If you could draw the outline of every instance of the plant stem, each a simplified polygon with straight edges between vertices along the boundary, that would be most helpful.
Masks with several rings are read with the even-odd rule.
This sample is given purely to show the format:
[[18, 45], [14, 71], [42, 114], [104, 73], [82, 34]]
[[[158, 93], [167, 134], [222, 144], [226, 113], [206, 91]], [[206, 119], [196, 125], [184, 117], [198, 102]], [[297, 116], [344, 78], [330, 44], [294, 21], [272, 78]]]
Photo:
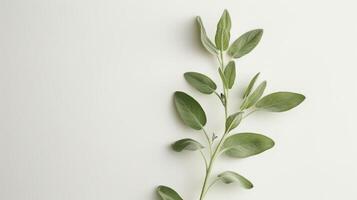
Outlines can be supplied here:
[[203, 159], [203, 162], [204, 160], [206, 171], [208, 167], [208, 163], [206, 157], [202, 151], [203, 150], [199, 150]]
[[211, 157], [212, 155], [212, 143], [210, 138], [207, 132], [203, 126], [202, 129], [206, 138], [207, 142], [209, 146], [209, 151]]
[[[222, 79], [223, 89], [223, 90], [225, 98], [225, 103], [224, 107], [225, 111], [225, 119], [227, 119], [228, 115], [228, 89], [226, 88], [224, 82], [223, 84], [223, 80]], [[219, 60], [220, 64], [220, 69], [221, 67], [222, 72], [224, 72], [224, 66], [225, 68], [224, 61], [223, 52], [221, 49], [220, 54], [220, 56], [218, 60]]]
[[[201, 192], [199, 200], [203, 200], [205, 195], [212, 184], [208, 186], [207, 186], [215, 160], [220, 151], [220, 149], [225, 140], [226, 136], [229, 133], [225, 132], [219, 142], [213, 153], [211, 156], [208, 166], [207, 168], [206, 166], [206, 171], [204, 181]], [[228, 94], [229, 92], [224, 83], [222, 79], [223, 89], [223, 91], [225, 98], [224, 108], [225, 112], [225, 121], [227, 120], [228, 114]], [[223, 51], [220, 51], [220, 57], [218, 57], [218, 62], [219, 60], [221, 70], [224, 71], [224, 66]], [[220, 96], [216, 93], [217, 96], [219, 97]]]
[[213, 165], [217, 156], [224, 141], [226, 137], [227, 133], [227, 131], [222, 137], [213, 154], [210, 160], [208, 167], [206, 171], [206, 173], [202, 189], [201, 191], [200, 200], [204, 200], [203, 199], [208, 190], [207, 186], [208, 180], [210, 176]]

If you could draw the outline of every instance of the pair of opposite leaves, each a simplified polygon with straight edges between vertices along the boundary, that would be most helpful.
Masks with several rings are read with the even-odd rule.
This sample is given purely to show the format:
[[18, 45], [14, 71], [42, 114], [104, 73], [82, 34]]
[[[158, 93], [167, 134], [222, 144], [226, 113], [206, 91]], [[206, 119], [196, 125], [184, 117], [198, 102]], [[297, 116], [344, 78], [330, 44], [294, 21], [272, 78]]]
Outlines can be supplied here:
[[[261, 84], [251, 93], [251, 91], [258, 76], [258, 73], [252, 80], [248, 86], [244, 94], [244, 99], [241, 108], [242, 111], [235, 113], [229, 116], [226, 121], [225, 133], [227, 133], [237, 127], [241, 121], [244, 113], [244, 110], [254, 106], [258, 109], [263, 109], [275, 112], [281, 112], [289, 110], [300, 104], [305, 98], [303, 95], [289, 92], [279, 92], [273, 93], [261, 98], [265, 89], [266, 83], [265, 81]], [[228, 155], [234, 157], [243, 158], [258, 154], [272, 147], [275, 143], [269, 138], [260, 134], [250, 133], [241, 133], [229, 136], [224, 143], [221, 152], [224, 152]], [[174, 97], [174, 101], [177, 112], [184, 123], [191, 128], [198, 130], [202, 129], [206, 124], [207, 120], [205, 112], [196, 100], [184, 92], [175, 92]], [[203, 148], [201, 144], [194, 140], [187, 138], [178, 141], [173, 144], [174, 151], [191, 150], [197, 150]], [[191, 85], [201, 91], [199, 88], [208, 88], [203, 86], [207, 83], [213, 83], [213, 80], [207, 81], [192, 81], [193, 79], [186, 79]]]
[[[240, 108], [242, 112], [243, 111], [252, 107], [253, 105], [257, 109], [266, 110], [274, 112], [282, 112], [287, 111], [299, 105], [305, 99], [304, 95], [299, 94], [290, 92], [277, 92], [273, 93], [261, 98], [265, 90], [266, 86], [266, 81], [264, 81], [252, 92], [254, 85], [258, 78], [259, 73], [252, 78], [243, 95], [243, 102]], [[180, 116], [184, 123], [194, 129], [199, 130], [205, 125], [207, 120], [206, 115], [204, 111], [200, 105], [194, 98], [183, 92], [177, 91], [174, 95], [174, 100], [176, 108]], [[217, 87], [213, 80], [206, 76], [202, 74], [195, 72], [188, 72], [184, 74], [184, 76], [187, 82], [196, 89], [202, 93], [206, 94], [210, 94], [214, 93]], [[230, 66], [235, 66], [228, 64], [226, 69]], [[233, 77], [230, 82], [234, 83]]]
[[236, 40], [229, 46], [231, 25], [231, 21], [230, 16], [227, 10], [225, 10], [222, 15], [218, 23], [215, 38], [215, 46], [209, 38], [206, 33], [202, 20], [198, 15], [196, 19], [200, 29], [200, 38], [203, 45], [210, 53], [215, 55], [219, 55], [219, 51], [223, 51], [227, 50], [228, 55], [234, 58], [239, 58], [247, 54], [253, 50], [257, 45], [262, 37], [263, 31], [262, 29], [257, 29], [247, 32], [241, 36]]

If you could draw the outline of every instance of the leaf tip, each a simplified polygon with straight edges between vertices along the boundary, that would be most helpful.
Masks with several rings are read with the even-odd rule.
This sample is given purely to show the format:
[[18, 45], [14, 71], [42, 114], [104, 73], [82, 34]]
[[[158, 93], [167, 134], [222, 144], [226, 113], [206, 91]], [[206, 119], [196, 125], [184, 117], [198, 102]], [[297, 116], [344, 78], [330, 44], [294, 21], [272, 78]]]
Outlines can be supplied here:
[[251, 189], [255, 186], [251, 183], [248, 185], [247, 185], [246, 189]]
[[273, 141], [271, 138], [271, 147], [272, 149], [275, 145], [274, 139]]
[[156, 192], [158, 192], [159, 193], [163, 187], [166, 187], [162, 185], [160, 185], [156, 187]]
[[301, 94], [303, 100], [307, 99], [306, 98], [306, 96]]
[[174, 96], [176, 96], [180, 94], [180, 93], [184, 93], [180, 91], [175, 91], [174, 94]]
[[175, 143], [172, 143], [170, 146], [173, 151], [178, 152], [179, 152], [177, 148], [176, 147]]

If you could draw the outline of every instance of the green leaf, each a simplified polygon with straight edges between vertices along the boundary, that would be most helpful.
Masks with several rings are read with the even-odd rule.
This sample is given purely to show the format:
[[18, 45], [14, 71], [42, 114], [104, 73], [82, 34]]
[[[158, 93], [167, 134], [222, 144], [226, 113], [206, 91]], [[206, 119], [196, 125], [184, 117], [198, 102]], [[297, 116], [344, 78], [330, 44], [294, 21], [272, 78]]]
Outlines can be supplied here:
[[218, 55], [218, 50], [211, 40], [208, 37], [202, 21], [200, 17], [198, 16], [197, 15], [196, 20], [199, 26], [200, 30], [200, 37], [202, 45], [204, 46], [207, 51], [214, 55]]
[[174, 101], [176, 109], [180, 117], [186, 125], [192, 128], [197, 130], [201, 130], [203, 126], [205, 126], [207, 119], [204, 111], [198, 102], [193, 98], [185, 93], [180, 91], [176, 91], [174, 94]]
[[266, 81], [263, 81], [254, 91], [253, 93], [246, 98], [242, 104], [241, 109], [242, 110], [247, 109], [254, 105], [261, 97], [263, 94], [266, 87]]
[[228, 88], [228, 82], [224, 74], [224, 73], [221, 68], [218, 68], [219, 74], [225, 88]]
[[253, 50], [257, 45], [261, 39], [261, 38], [263, 34], [263, 30], [261, 29], [256, 29], [243, 34], [243, 35], [239, 37], [236, 41], [233, 42], [229, 49], [227, 53], [234, 58], [239, 58], [247, 54]]
[[236, 75], [236, 70], [235, 63], [234, 61], [230, 61], [226, 67], [224, 71], [224, 74], [226, 78], [227, 82], [227, 86], [230, 90], [233, 86], [235, 81]]
[[236, 182], [240, 182], [244, 188], [249, 189], [253, 188], [253, 185], [249, 180], [235, 172], [230, 171], [226, 171], [218, 175], [218, 177], [222, 182], [226, 184], [230, 184]]
[[192, 139], [186, 138], [187, 139], [182, 139], [178, 141], [177, 141], [173, 144], [172, 145], [173, 150], [179, 152], [183, 151], [181, 150], [195, 151], [204, 148], [200, 143]]
[[256, 105], [257, 108], [268, 110], [274, 112], [283, 112], [291, 109], [297, 106], [305, 100], [305, 96], [301, 94], [289, 92], [277, 92], [268, 95], [264, 97], [260, 100], [258, 102]]
[[239, 158], [245, 158], [251, 156], [256, 155], [265, 151], [273, 147], [275, 142], [271, 139], [263, 135], [254, 133], [240, 133], [231, 136], [226, 139], [222, 147], [221, 153], [222, 152], [226, 153], [229, 156]]
[[257, 73], [251, 80], [249, 84], [244, 93], [243, 98], [246, 98], [250, 93], [252, 89], [253, 88], [256, 81], [260, 74], [261, 73]]
[[210, 94], [214, 92], [217, 88], [216, 84], [208, 77], [205, 75], [200, 73], [194, 72], [188, 72], [184, 74], [184, 76], [187, 82], [199, 91], [205, 94]]
[[230, 115], [227, 119], [225, 125], [225, 131], [226, 133], [229, 132], [233, 129], [237, 127], [240, 123], [242, 119], [243, 115], [244, 112], [237, 112], [237, 113]]
[[183, 200], [177, 192], [170, 188], [166, 186], [159, 186], [157, 189], [157, 193], [161, 198], [161, 200]]
[[224, 11], [217, 25], [217, 28], [215, 37], [215, 41], [216, 45], [219, 50], [223, 51], [227, 49], [229, 45], [230, 36], [231, 22], [230, 16], [227, 10], [224, 10]]

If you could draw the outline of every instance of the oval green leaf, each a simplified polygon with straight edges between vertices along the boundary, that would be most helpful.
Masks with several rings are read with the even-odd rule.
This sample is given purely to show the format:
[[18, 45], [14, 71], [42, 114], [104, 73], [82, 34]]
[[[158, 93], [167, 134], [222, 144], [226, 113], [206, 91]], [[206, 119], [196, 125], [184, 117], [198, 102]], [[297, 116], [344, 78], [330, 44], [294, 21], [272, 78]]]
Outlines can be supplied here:
[[195, 99], [183, 92], [179, 91], [178, 91], [174, 93], [174, 101], [176, 109], [180, 117], [186, 125], [192, 128], [197, 130], [201, 130], [203, 126], [205, 126], [207, 119], [204, 111], [200, 105]]
[[268, 95], [264, 97], [260, 100], [258, 102], [256, 105], [257, 108], [264, 109], [273, 112], [283, 112], [291, 109], [297, 106], [305, 100], [305, 96], [301, 94], [289, 92], [277, 92]]
[[170, 188], [166, 186], [159, 186], [157, 189], [157, 193], [161, 198], [161, 200], [183, 200], [177, 192]]
[[224, 71], [224, 74], [226, 78], [227, 82], [227, 86], [230, 90], [233, 86], [235, 81], [236, 75], [236, 70], [235, 63], [234, 61], [230, 61], [227, 65]]
[[253, 50], [257, 45], [261, 39], [261, 38], [263, 34], [263, 30], [261, 29], [257, 29], [245, 33], [232, 43], [227, 53], [234, 58], [239, 58], [247, 54]]
[[192, 139], [186, 138], [175, 142], [175, 143], [172, 144], [172, 147], [174, 151], [179, 152], [184, 151], [182, 150], [195, 151], [204, 148], [200, 143]]
[[257, 73], [251, 80], [243, 95], [243, 98], [247, 98], [245, 97], [249, 96], [250, 93], [252, 89], [253, 88], [256, 81], [260, 74], [261, 73]]
[[224, 74], [224, 73], [221, 68], [218, 68], [218, 71], [223, 84], [225, 88], [228, 88], [228, 82]]
[[241, 109], [242, 110], [250, 108], [252, 106], [260, 99], [264, 92], [266, 87], [266, 81], [263, 81], [254, 91], [253, 93], [246, 98], [242, 104]]
[[205, 94], [212, 94], [217, 88], [216, 84], [208, 77], [205, 75], [200, 73], [194, 72], [188, 72], [184, 74], [184, 77], [188, 83], [199, 91]]
[[244, 188], [249, 189], [253, 188], [253, 185], [249, 180], [235, 172], [230, 171], [226, 171], [218, 175], [219, 180], [226, 184], [230, 184], [235, 182], [239, 182]]
[[233, 114], [228, 117], [225, 124], [225, 132], [227, 133], [234, 129], [235, 128], [239, 125], [242, 119], [243, 115], [244, 112], [240, 112]]
[[222, 147], [222, 152], [231, 157], [240, 158], [244, 158], [259, 154], [273, 147], [274, 145], [274, 141], [266, 136], [260, 134], [252, 133], [241, 133], [230, 136], [226, 139]]
[[214, 55], [218, 55], [218, 50], [211, 40], [208, 37], [202, 21], [200, 17], [198, 16], [197, 15], [196, 20], [200, 30], [200, 36], [201, 42], [205, 49], [209, 52]]
[[227, 49], [229, 45], [230, 36], [231, 22], [230, 16], [227, 10], [224, 10], [224, 11], [217, 25], [217, 28], [215, 37], [215, 41], [216, 45], [219, 50], [223, 51]]

